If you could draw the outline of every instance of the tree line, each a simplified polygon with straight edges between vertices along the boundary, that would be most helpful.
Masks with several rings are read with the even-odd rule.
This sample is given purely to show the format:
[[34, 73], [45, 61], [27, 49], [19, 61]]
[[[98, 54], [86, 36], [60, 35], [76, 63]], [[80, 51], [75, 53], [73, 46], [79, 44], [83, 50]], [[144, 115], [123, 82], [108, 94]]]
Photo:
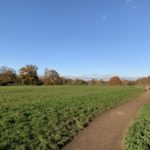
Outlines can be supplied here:
[[18, 75], [15, 70], [9, 67], [5, 66], [1, 66], [0, 69], [0, 86], [11, 85], [103, 85], [107, 84], [112, 85], [127, 85], [144, 84], [142, 85], [150, 84], [150, 77], [140, 78], [135, 81], [123, 80], [122, 80], [117, 76], [112, 77], [109, 81], [99, 80], [94, 79], [86, 81], [85, 80], [77, 79], [71, 79], [63, 77], [61, 77], [57, 71], [52, 69], [51, 70], [47, 68], [45, 69], [44, 74], [43, 76], [38, 76], [37, 70], [38, 72], [38, 67], [34, 65], [27, 65], [23, 67], [22, 66], [19, 70], [19, 71]]

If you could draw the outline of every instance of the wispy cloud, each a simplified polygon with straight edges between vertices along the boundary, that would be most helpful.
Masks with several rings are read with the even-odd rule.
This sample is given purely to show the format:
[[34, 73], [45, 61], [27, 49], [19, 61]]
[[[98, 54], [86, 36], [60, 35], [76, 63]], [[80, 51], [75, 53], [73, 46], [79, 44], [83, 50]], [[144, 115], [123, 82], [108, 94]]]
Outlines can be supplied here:
[[137, 1], [133, 0], [125, 0], [127, 4], [127, 8], [128, 7], [132, 9], [136, 9], [137, 8], [141, 6], [137, 4]]

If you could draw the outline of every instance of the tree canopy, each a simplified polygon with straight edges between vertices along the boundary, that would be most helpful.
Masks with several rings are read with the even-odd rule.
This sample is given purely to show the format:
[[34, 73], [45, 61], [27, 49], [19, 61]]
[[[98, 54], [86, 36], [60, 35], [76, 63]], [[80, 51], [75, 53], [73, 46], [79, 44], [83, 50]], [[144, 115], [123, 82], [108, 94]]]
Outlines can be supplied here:
[[2, 66], [1, 68], [0, 66], [0, 85], [5, 85], [12, 84], [16, 82], [17, 76], [15, 70], [13, 70], [13, 69], [6, 66]]
[[21, 81], [21, 83], [29, 85], [28, 84], [32, 85], [37, 84], [38, 84], [38, 77], [37, 73], [38, 67], [34, 65], [26, 65], [26, 66], [21, 68], [19, 71], [19, 77]]

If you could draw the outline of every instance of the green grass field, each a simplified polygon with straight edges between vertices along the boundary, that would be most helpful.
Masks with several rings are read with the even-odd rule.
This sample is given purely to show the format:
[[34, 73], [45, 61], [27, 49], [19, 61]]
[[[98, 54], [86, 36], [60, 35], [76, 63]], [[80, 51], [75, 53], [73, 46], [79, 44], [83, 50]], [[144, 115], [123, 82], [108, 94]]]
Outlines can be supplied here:
[[14, 149], [23, 150], [36, 150], [34, 149], [44, 150], [48, 149], [53, 150], [58, 150], [76, 134], [80, 130], [90, 122], [94, 116], [117, 105], [129, 100], [139, 93], [143, 93], [143, 89], [138, 87], [120, 86], [67, 86], [42, 86], [38, 87], [34, 86], [15, 86], [13, 87], [0, 87], [0, 149], [10, 150]]
[[150, 150], [150, 104], [146, 105], [145, 106], [141, 111], [139, 115], [139, 116], [135, 122], [130, 128], [128, 134], [126, 138], [125, 145], [125, 149], [128, 150]]

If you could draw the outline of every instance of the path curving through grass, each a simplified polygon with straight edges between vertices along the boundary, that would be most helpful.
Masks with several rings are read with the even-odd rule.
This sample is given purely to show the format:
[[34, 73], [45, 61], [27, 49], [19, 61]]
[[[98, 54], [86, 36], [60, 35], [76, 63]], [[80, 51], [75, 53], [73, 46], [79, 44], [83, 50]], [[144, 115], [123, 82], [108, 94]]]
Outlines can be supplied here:
[[82, 131], [74, 138], [72, 142], [62, 149], [64, 150], [123, 150], [123, 141], [125, 133], [130, 123], [135, 117], [136, 116], [139, 109], [141, 107], [150, 100], [150, 91], [148, 91], [141, 96], [132, 101], [126, 103], [111, 110], [96, 118], [87, 128]]

